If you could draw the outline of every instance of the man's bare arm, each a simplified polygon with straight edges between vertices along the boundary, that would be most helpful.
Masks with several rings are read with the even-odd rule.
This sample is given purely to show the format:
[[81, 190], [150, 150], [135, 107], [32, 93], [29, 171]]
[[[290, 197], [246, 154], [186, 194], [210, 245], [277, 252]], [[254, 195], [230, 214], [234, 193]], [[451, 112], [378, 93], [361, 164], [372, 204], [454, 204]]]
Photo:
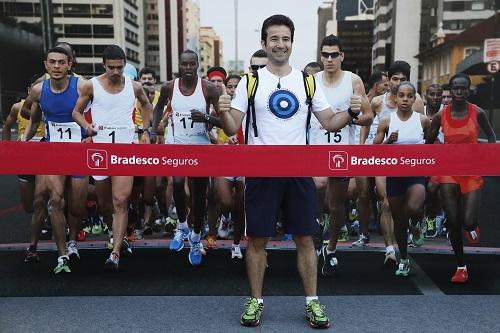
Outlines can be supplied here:
[[89, 80], [83, 83], [80, 90], [80, 94], [72, 113], [72, 117], [75, 122], [84, 129], [87, 135], [90, 136], [94, 135], [96, 133], [93, 128], [93, 124], [89, 124], [84, 118], [83, 113], [86, 107], [93, 97], [93, 87], [92, 82]]
[[2, 140], [10, 141], [11, 139], [11, 130], [13, 126], [16, 122], [19, 110], [20, 110], [20, 102], [13, 104], [9, 113], [3, 126], [2, 133]]

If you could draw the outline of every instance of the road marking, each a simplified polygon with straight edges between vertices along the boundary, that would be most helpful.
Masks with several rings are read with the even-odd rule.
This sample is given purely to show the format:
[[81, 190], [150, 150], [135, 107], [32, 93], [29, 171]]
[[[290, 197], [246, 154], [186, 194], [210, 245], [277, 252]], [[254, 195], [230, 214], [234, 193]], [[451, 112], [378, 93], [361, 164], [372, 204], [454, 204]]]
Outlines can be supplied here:
[[409, 257], [410, 259], [411, 270], [413, 273], [410, 278], [416, 286], [422, 293], [423, 295], [427, 296], [446, 295], [432, 280], [410, 255]]

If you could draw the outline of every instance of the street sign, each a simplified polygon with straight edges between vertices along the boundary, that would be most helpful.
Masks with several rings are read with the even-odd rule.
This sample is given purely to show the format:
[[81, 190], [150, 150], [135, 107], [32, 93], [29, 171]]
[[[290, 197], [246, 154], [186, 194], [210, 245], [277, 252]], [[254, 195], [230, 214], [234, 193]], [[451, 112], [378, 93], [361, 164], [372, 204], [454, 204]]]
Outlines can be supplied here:
[[500, 38], [492, 38], [488, 39], [484, 39], [484, 54], [483, 58], [484, 58], [483, 62], [485, 63], [489, 63], [495, 61], [500, 61]]
[[500, 69], [500, 62], [496, 61], [492, 61], [487, 64], [487, 69], [489, 73], [493, 74], [497, 73]]

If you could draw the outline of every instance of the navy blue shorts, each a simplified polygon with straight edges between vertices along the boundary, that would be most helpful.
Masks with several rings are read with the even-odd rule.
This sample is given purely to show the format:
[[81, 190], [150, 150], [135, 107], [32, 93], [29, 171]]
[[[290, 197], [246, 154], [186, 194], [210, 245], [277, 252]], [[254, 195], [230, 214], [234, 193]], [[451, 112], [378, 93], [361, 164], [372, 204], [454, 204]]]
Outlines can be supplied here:
[[405, 194], [408, 188], [416, 184], [420, 184], [426, 187], [427, 183], [427, 177], [386, 177], [386, 188], [387, 196], [390, 197], [400, 196]]
[[247, 176], [245, 187], [245, 209], [247, 228], [247, 235], [251, 237], [271, 237], [275, 235], [278, 216], [281, 210], [283, 213], [283, 225], [286, 233], [294, 235], [313, 235], [319, 233], [319, 210], [315, 185], [311, 177], [252, 178]]

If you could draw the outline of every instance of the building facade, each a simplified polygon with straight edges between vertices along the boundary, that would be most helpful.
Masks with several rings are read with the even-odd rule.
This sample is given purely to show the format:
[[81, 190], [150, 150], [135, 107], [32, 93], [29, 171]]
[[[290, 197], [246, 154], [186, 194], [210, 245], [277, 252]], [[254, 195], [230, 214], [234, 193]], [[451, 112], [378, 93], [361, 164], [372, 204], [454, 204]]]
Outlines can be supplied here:
[[220, 38], [212, 27], [200, 27], [200, 52], [199, 56], [200, 64], [200, 72], [201, 76], [206, 75], [207, 69], [213, 66], [221, 66], [224, 64], [222, 42]]
[[[85, 76], [93, 76], [103, 72], [102, 63], [102, 52], [107, 45], [116, 44], [122, 47], [126, 54], [128, 62], [137, 67], [143, 66], [145, 62], [144, 53], [143, 2], [136, 0], [103, 0], [92, 2], [85, 0], [52, 0], [50, 4], [52, 10], [54, 38], [58, 41], [64, 41], [73, 45], [77, 58], [76, 72]], [[0, 14], [13, 17], [21, 22], [36, 23], [41, 21], [40, 1], [24, 1], [0, 1]]]

